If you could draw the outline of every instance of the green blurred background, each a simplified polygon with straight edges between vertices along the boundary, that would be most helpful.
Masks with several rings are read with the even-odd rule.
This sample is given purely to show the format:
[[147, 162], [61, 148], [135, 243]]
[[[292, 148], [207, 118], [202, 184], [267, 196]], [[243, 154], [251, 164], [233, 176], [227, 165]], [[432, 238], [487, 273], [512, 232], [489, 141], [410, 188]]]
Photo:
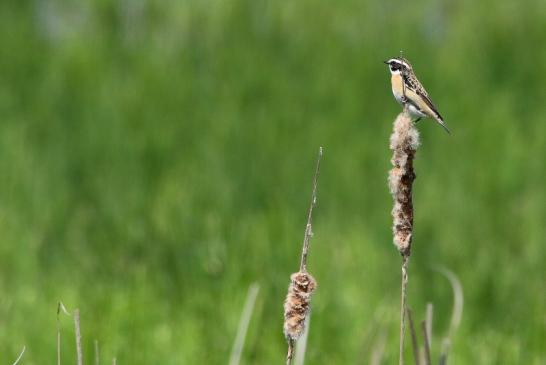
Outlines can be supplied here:
[[[5, 1], [0, 2], [0, 349], [3, 362], [11, 362], [26, 344], [25, 364], [55, 363], [57, 301], [81, 310], [85, 361], [93, 361], [93, 340], [99, 340], [103, 364], [116, 355], [119, 364], [226, 364], [249, 284], [256, 281], [261, 287], [244, 349], [243, 364], [280, 364], [287, 350], [282, 333], [282, 306], [290, 273], [297, 271], [317, 148], [325, 146], [309, 268], [318, 280], [307, 357], [308, 364], [366, 364], [378, 332], [387, 331], [385, 363], [397, 362], [400, 258], [391, 242], [391, 198], [385, 183], [390, 159], [388, 140], [393, 120], [400, 109], [391, 95], [388, 69], [380, 62], [404, 51], [454, 133], [450, 136], [428, 119], [419, 123], [423, 141], [416, 162], [414, 250], [410, 267], [409, 303], [420, 321], [427, 301], [435, 304], [433, 347], [436, 356], [451, 315], [452, 295], [448, 280], [431, 269], [440, 264], [458, 274], [466, 293], [463, 321], [454, 339], [451, 364], [546, 364], [546, 281], [545, 277], [546, 197], [546, 2], [542, 0], [512, 1], [413, 1], [175, 0]], [[64, 364], [74, 362], [73, 324], [67, 316], [62, 318]]]

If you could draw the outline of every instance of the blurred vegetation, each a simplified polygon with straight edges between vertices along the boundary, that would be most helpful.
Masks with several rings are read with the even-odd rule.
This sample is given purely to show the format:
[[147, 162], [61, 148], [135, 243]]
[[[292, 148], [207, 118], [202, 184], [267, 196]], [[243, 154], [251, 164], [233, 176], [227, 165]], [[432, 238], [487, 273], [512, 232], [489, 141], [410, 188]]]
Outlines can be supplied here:
[[[0, 5], [0, 351], [5, 361], [12, 361], [26, 344], [25, 364], [52, 363], [55, 358], [56, 301], [61, 300], [70, 308], [80, 307], [86, 362], [92, 359], [93, 339], [99, 339], [104, 363], [116, 355], [120, 364], [226, 364], [249, 283], [257, 281], [261, 289], [244, 352], [244, 363], [261, 364], [282, 363], [287, 348], [282, 333], [282, 305], [290, 273], [297, 270], [317, 148], [325, 147], [309, 268], [320, 283], [314, 304], [307, 358], [309, 364], [367, 363], [368, 332], [383, 328], [389, 333], [385, 363], [396, 362], [400, 259], [391, 242], [390, 219], [391, 200], [386, 184], [390, 155], [388, 140], [393, 120], [400, 109], [391, 95], [388, 71], [381, 61], [404, 52], [453, 131], [452, 137], [430, 121], [421, 121], [422, 145], [416, 160], [416, 228], [410, 272], [409, 301], [417, 319], [423, 318], [426, 301], [435, 303], [434, 347], [448, 324], [452, 301], [449, 283], [431, 269], [435, 265], [447, 266], [459, 276], [466, 294], [462, 326], [454, 340], [451, 364], [544, 364], [546, 360], [546, 282], [545, 278], [546, 154], [546, 2], [539, 0], [513, 1], [327, 1], [259, 0], [113, 1], [1, 1]], [[63, 318], [63, 363], [75, 358], [72, 323]]]

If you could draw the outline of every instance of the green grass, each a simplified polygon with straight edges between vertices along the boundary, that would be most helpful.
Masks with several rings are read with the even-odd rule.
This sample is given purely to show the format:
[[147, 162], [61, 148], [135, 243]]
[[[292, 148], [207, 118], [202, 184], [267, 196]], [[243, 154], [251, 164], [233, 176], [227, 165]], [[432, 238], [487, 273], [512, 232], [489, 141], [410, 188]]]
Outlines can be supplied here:
[[[297, 271], [316, 151], [325, 146], [309, 268], [320, 284], [313, 301], [313, 320], [307, 355], [308, 364], [365, 363], [360, 348], [367, 344], [365, 335], [378, 311], [385, 314], [381, 323], [388, 331], [386, 363], [396, 362], [400, 258], [391, 242], [390, 221], [391, 200], [386, 183], [390, 154], [387, 143], [393, 120], [400, 109], [390, 92], [388, 71], [381, 61], [404, 51], [454, 133], [450, 137], [431, 121], [421, 121], [422, 144], [416, 160], [414, 249], [410, 269], [409, 301], [417, 319], [423, 318], [426, 301], [435, 302], [435, 335], [446, 329], [452, 304], [449, 283], [430, 269], [444, 264], [458, 275], [466, 293], [462, 326], [454, 340], [451, 364], [544, 364], [546, 285], [544, 281], [546, 193], [545, 185], [546, 7], [543, 1], [435, 1], [395, 2], [255, 0], [144, 2], [143, 12], [123, 10], [135, 2], [96, 1], [84, 5], [9, 1], [0, 3], [0, 351], [5, 361], [12, 361], [26, 344], [25, 365], [55, 361], [56, 304], [60, 298], [69, 308], [80, 307], [86, 360], [92, 361], [93, 339], [99, 339], [104, 363], [116, 355], [120, 364], [226, 364], [249, 283], [256, 281], [262, 285], [244, 351], [244, 363], [263, 364], [282, 363], [287, 348], [282, 333], [282, 305], [291, 272]], [[63, 318], [63, 363], [75, 360], [72, 322]]]

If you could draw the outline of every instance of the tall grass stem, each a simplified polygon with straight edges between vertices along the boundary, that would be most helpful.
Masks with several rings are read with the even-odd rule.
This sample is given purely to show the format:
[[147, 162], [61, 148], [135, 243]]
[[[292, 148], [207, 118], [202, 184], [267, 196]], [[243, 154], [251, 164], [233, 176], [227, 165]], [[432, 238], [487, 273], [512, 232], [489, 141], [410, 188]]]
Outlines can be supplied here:
[[258, 293], [259, 291], [259, 285], [256, 283], [254, 283], [249, 286], [246, 299], [240, 319], [237, 332], [230, 356], [229, 365], [239, 365], [241, 356], [244, 346], [246, 336]]
[[75, 330], [76, 348], [77, 352], [77, 365], [83, 365], [83, 355], [81, 338], [80, 321], [80, 313], [79, 309], [75, 309], [73, 314], [74, 318]]
[[23, 346], [23, 348], [21, 352], [13, 364], [13, 365], [17, 365], [22, 358], [26, 350], [26, 346]]

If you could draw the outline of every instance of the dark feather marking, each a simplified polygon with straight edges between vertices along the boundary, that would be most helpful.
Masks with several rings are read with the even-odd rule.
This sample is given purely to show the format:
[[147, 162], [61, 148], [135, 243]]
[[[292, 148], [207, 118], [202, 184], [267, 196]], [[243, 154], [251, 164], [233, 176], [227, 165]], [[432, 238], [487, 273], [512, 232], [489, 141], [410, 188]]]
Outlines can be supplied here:
[[408, 75], [403, 75], [403, 79], [405, 84], [408, 89], [410, 89], [423, 98], [425, 102], [431, 109], [436, 115], [439, 119], [443, 120], [442, 116], [439, 113], [437, 109], [431, 100], [426, 91], [416, 78]]

